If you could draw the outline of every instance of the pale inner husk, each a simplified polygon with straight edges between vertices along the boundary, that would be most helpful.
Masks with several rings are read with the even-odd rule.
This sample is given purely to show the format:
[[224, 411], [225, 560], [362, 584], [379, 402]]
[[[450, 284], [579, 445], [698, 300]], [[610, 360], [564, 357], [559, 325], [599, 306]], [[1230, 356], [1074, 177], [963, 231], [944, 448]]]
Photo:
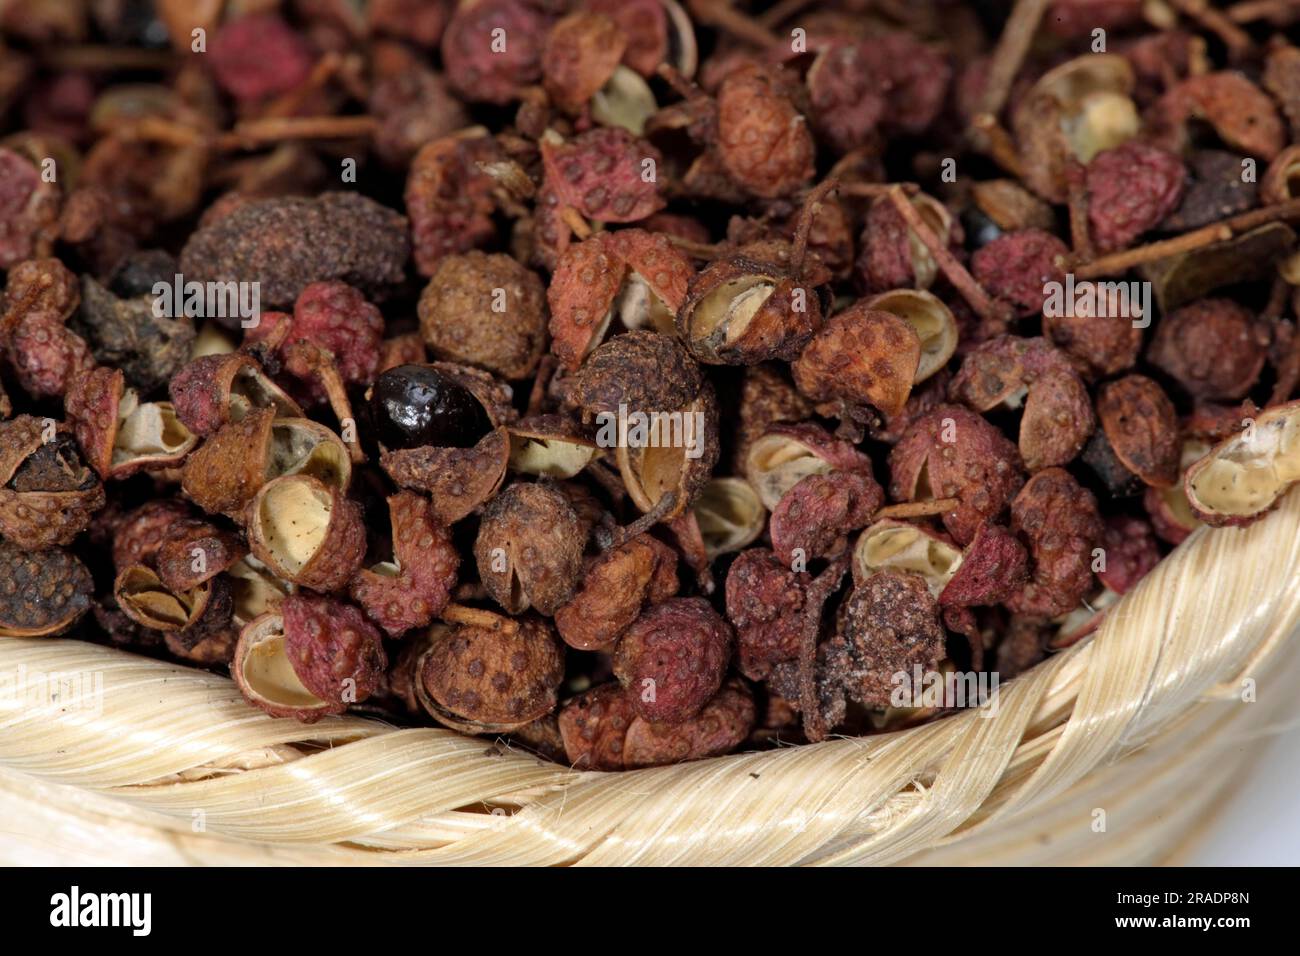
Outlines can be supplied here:
[[751, 321], [775, 290], [775, 282], [769, 277], [758, 275], [746, 275], [725, 283], [706, 295], [697, 305], [691, 320], [691, 334], [693, 338], [714, 340], [724, 344], [734, 344], [743, 336]]
[[769, 511], [774, 510], [786, 492], [806, 476], [817, 474], [825, 474], [833, 470], [829, 463], [815, 454], [807, 446], [785, 435], [767, 435], [756, 440], [751, 447], [746, 461], [746, 476], [754, 487], [762, 503]]
[[257, 558], [247, 555], [232, 566], [227, 572], [232, 579], [233, 617], [238, 624], [245, 624], [277, 606], [284, 597], [293, 592], [294, 585], [278, 580]]
[[280, 415], [300, 415], [300, 411], [286, 404], [282, 397], [259, 370], [245, 365], [236, 372], [231, 383], [229, 403], [230, 420], [234, 422], [240, 421], [250, 412], [256, 409], [271, 407], [277, 408]]
[[300, 420], [283, 420], [273, 425], [267, 478], [271, 479], [285, 475], [301, 474], [316, 478], [326, 484], [340, 489], [346, 487], [350, 473], [350, 463], [346, 449], [342, 443], [325, 434], [325, 428]]
[[681, 5], [674, 0], [660, 0], [667, 14], [670, 26], [669, 35], [669, 57], [681, 75], [689, 79], [694, 76], [698, 65], [698, 50], [692, 21]]
[[636, 448], [619, 446], [616, 456], [624, 484], [636, 504], [644, 511], [651, 510], [667, 492], [681, 489], [683, 474], [688, 465], [685, 448], [671, 446]]
[[1293, 483], [1300, 480], [1300, 409], [1293, 409], [1290, 414], [1278, 416], [1270, 420], [1257, 422], [1252, 438], [1245, 432], [1225, 445], [1204, 465], [1190, 482], [1190, 491], [1201, 509], [1210, 513], [1242, 517], [1251, 516], [1267, 509]]
[[[1158, 493], [1176, 522], [1183, 528], [1192, 529], [1203, 523], [1195, 515], [1187, 498], [1182, 480], [1169, 488], [1160, 489]], [[1185, 473], [1190, 466], [1205, 456], [1210, 450], [1211, 446], [1203, 441], [1192, 439], [1184, 442], [1180, 462], [1180, 475]]]
[[950, 310], [936, 297], [925, 291], [901, 289], [880, 294], [871, 301], [871, 307], [893, 314], [908, 323], [918, 335], [921, 345], [921, 356], [914, 382], [918, 383], [930, 377], [947, 363], [954, 353], [958, 338], [956, 322]]
[[268, 620], [246, 643], [244, 654], [239, 664], [245, 685], [255, 695], [280, 706], [298, 708], [324, 707], [326, 703], [307, 690], [292, 668], [285, 650], [282, 623], [278, 617]]
[[1077, 105], [1077, 111], [1062, 115], [1061, 126], [1073, 154], [1082, 163], [1086, 164], [1100, 152], [1121, 145], [1138, 134], [1140, 121], [1134, 101], [1127, 94], [1111, 91], [1096, 91], [1082, 98]]
[[564, 479], [574, 477], [588, 465], [596, 453], [596, 448], [578, 443], [554, 439], [536, 438], [515, 435], [511, 437], [510, 468], [522, 473]]
[[864, 530], [857, 543], [854, 553], [855, 569], [860, 579], [880, 570], [897, 570], [913, 572], [924, 577], [933, 596], [937, 598], [961, 566], [963, 559], [962, 551], [926, 533], [921, 529], [901, 522], [885, 521], [873, 525]]
[[[947, 244], [951, 226], [951, 217], [947, 210], [937, 199], [920, 193], [910, 200], [922, 219], [942, 244]], [[918, 235], [909, 228], [908, 235], [911, 261], [917, 289], [925, 289], [932, 285], [938, 274], [938, 266], [928, 248]]]
[[317, 554], [327, 535], [332, 511], [332, 502], [325, 490], [308, 481], [280, 481], [268, 487], [261, 499], [259, 520], [264, 543], [286, 574], [296, 574]]
[[200, 328], [191, 348], [190, 355], [191, 360], [212, 355], [227, 354], [235, 351], [237, 347], [236, 343], [224, 329], [212, 322], [205, 322]]
[[592, 98], [590, 106], [592, 118], [601, 125], [624, 128], [636, 136], [643, 135], [646, 122], [659, 108], [650, 87], [639, 74], [620, 63], [603, 87]]
[[631, 271], [620, 289], [614, 308], [624, 326], [632, 331], [647, 326], [663, 334], [676, 336], [674, 315], [639, 273]]
[[737, 551], [756, 540], [763, 529], [766, 513], [757, 494], [748, 483], [738, 478], [724, 477], [709, 481], [694, 504], [694, 511], [707, 554], [711, 559], [721, 554]]
[[119, 423], [112, 454], [112, 464], [117, 465], [144, 458], [163, 458], [178, 455], [193, 438], [193, 434], [179, 421], [171, 402], [140, 403], [136, 391], [128, 389], [123, 393], [118, 410]]

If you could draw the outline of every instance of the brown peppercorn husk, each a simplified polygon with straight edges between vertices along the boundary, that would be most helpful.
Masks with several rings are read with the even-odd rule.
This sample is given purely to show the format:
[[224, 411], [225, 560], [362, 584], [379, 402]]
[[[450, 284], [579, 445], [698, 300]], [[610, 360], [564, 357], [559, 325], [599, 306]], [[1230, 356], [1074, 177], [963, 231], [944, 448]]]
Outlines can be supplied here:
[[582, 582], [571, 600], [557, 610], [554, 617], [556, 629], [566, 644], [579, 650], [608, 651], [646, 605], [657, 603], [675, 595], [679, 586], [676, 554], [667, 546], [647, 534], [640, 534], [600, 554], [587, 567]]
[[208, 623], [229, 624], [233, 606], [229, 584], [216, 578], [204, 582], [191, 590], [173, 591], [163, 584], [154, 570], [142, 565], [131, 565], [119, 572], [113, 584], [113, 594], [119, 608], [137, 624], [154, 630], [168, 632], [205, 632], [200, 625], [208, 616]]
[[545, 293], [538, 276], [508, 256], [472, 251], [442, 259], [420, 298], [419, 311], [422, 335], [430, 351], [440, 359], [481, 367], [514, 381], [530, 375], [536, 368], [546, 344]]
[[925, 671], [936, 671], [945, 654], [945, 641], [937, 604], [920, 574], [892, 570], [877, 572], [856, 585], [846, 600], [839, 631], [845, 641], [849, 669], [843, 676], [845, 689], [852, 698], [870, 707], [888, 707], [897, 684], [893, 676], [901, 672], [910, 678], [916, 666]]
[[245, 507], [265, 484], [278, 477], [294, 475], [311, 476], [337, 489], [346, 490], [351, 480], [351, 463], [347, 448], [337, 435], [324, 426], [305, 418], [277, 418], [273, 408], [262, 408], [237, 421], [225, 425], [189, 456], [181, 473], [181, 484], [186, 494], [205, 511], [242, 520]]
[[572, 597], [581, 572], [586, 531], [565, 495], [553, 486], [542, 483], [516, 483], [507, 488], [490, 501], [485, 509], [474, 549], [480, 579], [491, 597], [511, 615], [518, 615], [531, 608], [546, 616], [552, 615]]
[[74, 445], [59, 436], [72, 437], [68, 428], [51, 420], [22, 415], [0, 423], [0, 534], [19, 547], [35, 550], [68, 545], [78, 534], [89, 526], [94, 513], [104, 506], [106, 499], [104, 488], [91, 470], [87, 468]]
[[167, 535], [153, 559], [161, 582], [172, 592], [189, 591], [230, 568], [247, 555], [247, 546], [238, 535], [204, 521], [181, 518], [167, 526]]
[[500, 426], [480, 439], [472, 449], [429, 447], [382, 451], [379, 465], [399, 487], [430, 494], [436, 517], [448, 525], [460, 521], [494, 496], [504, 482], [510, 455], [510, 437], [506, 426]]
[[624, 486], [635, 504], [644, 512], [658, 514], [660, 520], [670, 520], [683, 514], [691, 507], [707, 484], [720, 455], [718, 405], [711, 385], [706, 384], [693, 401], [678, 410], [681, 417], [681, 438], [664, 440], [663, 431], [673, 432], [671, 421], [661, 428], [658, 447], [621, 444], [616, 447], [616, 458]]
[[553, 711], [563, 674], [563, 649], [543, 620], [530, 617], [520, 618], [512, 630], [499, 625], [506, 620], [488, 612], [483, 625], [457, 625], [435, 639], [420, 661], [415, 694], [425, 709], [437, 722], [466, 733], [509, 733]]
[[773, 364], [762, 364], [746, 368], [742, 380], [738, 410], [739, 428], [733, 460], [734, 471], [743, 474], [750, 445], [772, 425], [782, 422], [796, 422], [812, 417], [812, 404], [802, 397], [794, 386], [784, 378]]
[[56, 635], [67, 631], [90, 608], [93, 585], [90, 573], [78, 558], [66, 551], [55, 549], [34, 552], [8, 541], [0, 541], [0, 637], [35, 637]]
[[870, 459], [851, 444], [835, 438], [815, 424], [804, 422], [791, 424], [774, 424], [751, 443], [744, 464], [744, 474], [766, 508], [774, 510], [786, 493], [805, 477], [812, 474], [824, 474], [833, 470], [871, 470]]
[[593, 417], [601, 413], [617, 415], [622, 405], [626, 411], [669, 412], [683, 408], [698, 396], [703, 380], [699, 367], [678, 341], [668, 336], [646, 330], [635, 330], [615, 337], [597, 348], [590, 354], [572, 380], [570, 399], [585, 415]]
[[1097, 412], [1111, 450], [1121, 463], [1147, 485], [1158, 488], [1171, 487], [1178, 478], [1180, 449], [1179, 430], [1174, 406], [1156, 382], [1142, 375], [1130, 375], [1100, 387], [1097, 400]]
[[851, 407], [870, 406], [887, 415], [899, 414], [907, 401], [920, 364], [921, 342], [914, 328], [896, 315], [868, 307], [865, 303], [858, 303], [849, 309], [834, 315], [812, 339], [792, 366], [795, 381], [803, 395], [813, 402], [839, 402]]
[[361, 565], [365, 552], [365, 532], [359, 505], [345, 498], [340, 489], [302, 472], [280, 476], [262, 486], [247, 507], [247, 522], [249, 542], [253, 554], [280, 578], [323, 593], [342, 589]]
[[1011, 504], [1011, 530], [1026, 539], [1031, 558], [1031, 579], [1021, 593], [1005, 604], [1014, 612], [1054, 617], [1070, 612], [1093, 590], [1095, 583], [1091, 569], [1093, 549], [1101, 545], [1104, 531], [1095, 498], [1066, 471], [1054, 467], [1040, 472], [1030, 479]]
[[312, 723], [324, 716], [341, 712], [347, 707], [343, 704], [319, 698], [306, 688], [296, 673], [287, 650], [284, 620], [278, 611], [264, 614], [249, 622], [242, 629], [231, 659], [231, 675], [247, 701], [272, 716], [294, 718], [304, 723]]
[[81, 307], [71, 326], [87, 342], [96, 361], [121, 370], [130, 386], [147, 395], [169, 382], [174, 374], [188, 362], [196, 336], [193, 323], [185, 316], [169, 317], [156, 315], [153, 297], [118, 298], [89, 275], [82, 278]]
[[258, 409], [272, 409], [278, 417], [300, 418], [303, 414], [301, 407], [271, 380], [253, 358], [243, 353], [234, 352], [200, 357], [189, 363], [171, 379], [169, 390], [173, 405], [180, 420], [194, 434], [205, 437], [215, 433], [222, 425], [241, 421]]
[[141, 402], [135, 389], [127, 389], [124, 373], [119, 369], [98, 367], [73, 378], [65, 398], [67, 416], [88, 461], [103, 480], [126, 477], [139, 471], [158, 471], [179, 466], [200, 440], [179, 421], [171, 402]]
[[290, 308], [300, 292], [311, 282], [336, 279], [363, 290], [370, 299], [378, 298], [403, 278], [403, 266], [409, 254], [406, 218], [357, 193], [335, 192], [312, 199], [289, 197], [251, 201], [195, 231], [180, 254], [180, 267], [187, 280], [259, 282], [262, 307]]

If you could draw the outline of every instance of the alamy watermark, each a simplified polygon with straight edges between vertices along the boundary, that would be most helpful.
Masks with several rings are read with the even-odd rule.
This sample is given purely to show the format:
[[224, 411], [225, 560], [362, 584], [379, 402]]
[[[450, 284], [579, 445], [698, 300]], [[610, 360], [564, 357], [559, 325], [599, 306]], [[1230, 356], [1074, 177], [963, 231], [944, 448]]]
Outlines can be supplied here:
[[1130, 318], [1134, 328], [1144, 329], [1150, 326], [1152, 314], [1150, 282], [1137, 281], [1120, 282], [1116, 281], [1096, 282], [1089, 280], [1076, 281], [1073, 273], [1066, 273], [1064, 282], [1048, 281], [1043, 286], [1044, 299], [1043, 314], [1048, 317]]
[[45, 708], [60, 711], [76, 711], [98, 716], [102, 714], [104, 690], [102, 671], [45, 672], [27, 669], [26, 665], [20, 665], [14, 670], [0, 671], [0, 710], [17, 705], [21, 712], [28, 715]]
[[152, 897], [149, 892], [98, 893], [81, 891], [79, 886], [73, 885], [68, 893], [57, 893], [51, 896], [50, 926], [58, 928], [96, 927], [128, 927], [136, 937], [150, 936]]
[[983, 718], [997, 715], [999, 705], [998, 701], [999, 675], [995, 672], [971, 672], [925, 670], [919, 665], [915, 665], [911, 673], [904, 671], [895, 672], [891, 677], [890, 706], [900, 708], [979, 708]]
[[261, 313], [260, 282], [214, 281], [186, 281], [178, 272], [171, 283], [160, 281], [151, 287], [154, 298], [152, 310], [156, 318], [237, 318], [244, 329], [255, 328], [260, 324]]
[[620, 403], [617, 412], [599, 412], [596, 417], [597, 428], [596, 443], [598, 447], [661, 448], [665, 447], [684, 448], [686, 458], [697, 459], [703, 455], [705, 436], [704, 412], [699, 411], [654, 412], [628, 411], [626, 403]]

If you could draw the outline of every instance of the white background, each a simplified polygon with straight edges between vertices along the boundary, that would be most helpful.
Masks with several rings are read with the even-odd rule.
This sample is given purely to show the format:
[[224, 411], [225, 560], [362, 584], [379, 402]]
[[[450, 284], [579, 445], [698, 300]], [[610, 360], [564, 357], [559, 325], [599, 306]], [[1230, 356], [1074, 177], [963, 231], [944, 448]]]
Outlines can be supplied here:
[[1280, 734], [1266, 750], [1245, 784], [1230, 800], [1215, 820], [1206, 836], [1179, 863], [1192, 865], [1231, 866], [1275, 866], [1300, 864], [1300, 725], [1295, 725]]

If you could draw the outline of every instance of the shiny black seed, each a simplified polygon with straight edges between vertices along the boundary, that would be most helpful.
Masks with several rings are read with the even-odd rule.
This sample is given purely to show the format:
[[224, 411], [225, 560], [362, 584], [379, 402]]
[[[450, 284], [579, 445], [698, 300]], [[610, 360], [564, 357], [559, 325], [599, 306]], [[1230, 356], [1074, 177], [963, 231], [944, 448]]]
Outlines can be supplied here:
[[388, 449], [403, 449], [429, 446], [466, 448], [474, 445], [493, 428], [486, 412], [472, 392], [433, 369], [417, 365], [405, 365], [386, 371], [375, 382], [369, 405], [371, 419], [379, 441]]

